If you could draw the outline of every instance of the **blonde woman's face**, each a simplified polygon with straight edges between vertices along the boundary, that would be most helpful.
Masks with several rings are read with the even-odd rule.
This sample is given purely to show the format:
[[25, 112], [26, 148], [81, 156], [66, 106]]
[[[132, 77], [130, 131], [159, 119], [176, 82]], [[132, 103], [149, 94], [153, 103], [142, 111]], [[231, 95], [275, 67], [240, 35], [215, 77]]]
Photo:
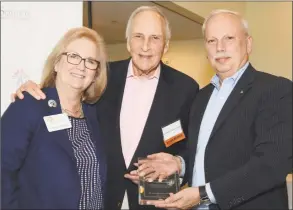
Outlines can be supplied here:
[[73, 88], [78, 90], [83, 91], [94, 81], [98, 71], [100, 63], [99, 62], [99, 57], [97, 48], [95, 44], [90, 40], [86, 38], [80, 38], [71, 42], [61, 56], [60, 61], [56, 64], [55, 69], [57, 73], [57, 82], [67, 85]]

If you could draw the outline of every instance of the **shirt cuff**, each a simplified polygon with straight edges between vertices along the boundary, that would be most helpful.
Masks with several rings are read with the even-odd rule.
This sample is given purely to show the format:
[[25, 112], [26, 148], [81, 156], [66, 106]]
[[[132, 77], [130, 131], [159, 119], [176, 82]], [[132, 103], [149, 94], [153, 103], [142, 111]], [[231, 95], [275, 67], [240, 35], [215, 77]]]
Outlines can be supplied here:
[[184, 159], [180, 156], [175, 156], [179, 158], [180, 158], [181, 164], [181, 171], [179, 175], [180, 177], [184, 177], [185, 173], [185, 163]]
[[211, 189], [210, 184], [211, 183], [207, 183], [205, 186], [208, 197], [213, 204], [216, 204], [217, 203], [214, 195]]

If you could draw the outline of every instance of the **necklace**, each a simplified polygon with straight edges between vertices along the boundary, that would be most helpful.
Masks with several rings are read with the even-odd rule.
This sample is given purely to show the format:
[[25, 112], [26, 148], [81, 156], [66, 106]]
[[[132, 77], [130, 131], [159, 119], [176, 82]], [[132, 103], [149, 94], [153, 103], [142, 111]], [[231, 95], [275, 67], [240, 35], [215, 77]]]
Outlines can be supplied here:
[[[83, 117], [83, 113], [81, 103], [79, 109], [75, 111], [70, 111], [72, 110], [66, 109], [61, 107], [62, 111], [66, 113], [67, 115], [79, 118], [82, 118]], [[78, 114], [79, 112], [79, 116]]]

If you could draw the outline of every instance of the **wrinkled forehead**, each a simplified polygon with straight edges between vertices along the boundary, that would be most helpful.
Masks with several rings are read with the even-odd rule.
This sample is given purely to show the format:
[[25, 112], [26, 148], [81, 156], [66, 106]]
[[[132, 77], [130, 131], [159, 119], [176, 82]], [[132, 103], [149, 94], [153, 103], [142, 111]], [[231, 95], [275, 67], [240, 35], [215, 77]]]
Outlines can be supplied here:
[[131, 33], [138, 33], [146, 35], [164, 35], [164, 19], [157, 13], [153, 11], [142, 11], [135, 16], [133, 20]]

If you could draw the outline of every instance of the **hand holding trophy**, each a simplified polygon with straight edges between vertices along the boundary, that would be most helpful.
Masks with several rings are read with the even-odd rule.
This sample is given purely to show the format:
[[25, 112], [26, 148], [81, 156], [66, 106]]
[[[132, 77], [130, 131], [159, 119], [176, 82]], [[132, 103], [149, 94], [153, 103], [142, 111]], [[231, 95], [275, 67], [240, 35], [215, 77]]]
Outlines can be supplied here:
[[139, 193], [139, 204], [143, 205], [147, 205], [149, 201], [161, 200], [165, 199], [170, 196], [170, 193], [177, 193], [180, 188], [179, 176], [181, 169], [181, 163], [180, 158], [166, 153], [158, 153], [156, 154], [150, 155], [144, 158], [138, 158], [138, 164], [137, 162], [138, 169], [137, 171], [139, 175], [139, 183], [138, 187]]

